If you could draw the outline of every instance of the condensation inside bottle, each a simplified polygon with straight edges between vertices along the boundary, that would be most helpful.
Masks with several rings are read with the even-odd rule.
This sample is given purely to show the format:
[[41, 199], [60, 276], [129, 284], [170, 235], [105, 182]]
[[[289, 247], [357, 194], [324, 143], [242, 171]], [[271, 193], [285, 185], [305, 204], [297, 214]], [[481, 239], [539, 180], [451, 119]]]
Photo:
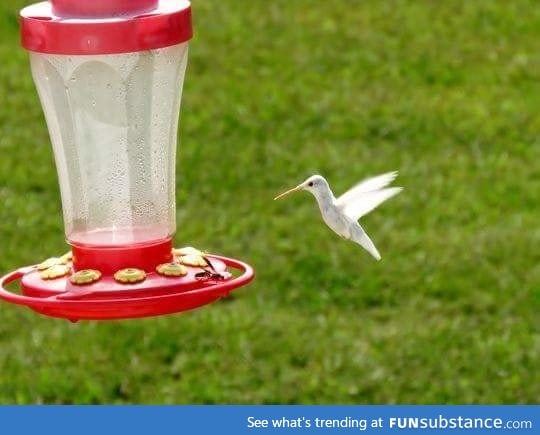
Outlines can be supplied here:
[[174, 46], [134, 53], [102, 55], [57, 55], [38, 53], [30, 53], [32, 70], [44, 111], [52, 142], [60, 187], [66, 236], [70, 243], [93, 246], [120, 246], [158, 241], [171, 236], [175, 231], [175, 159], [179, 111], [182, 87], [187, 58], [187, 42]]

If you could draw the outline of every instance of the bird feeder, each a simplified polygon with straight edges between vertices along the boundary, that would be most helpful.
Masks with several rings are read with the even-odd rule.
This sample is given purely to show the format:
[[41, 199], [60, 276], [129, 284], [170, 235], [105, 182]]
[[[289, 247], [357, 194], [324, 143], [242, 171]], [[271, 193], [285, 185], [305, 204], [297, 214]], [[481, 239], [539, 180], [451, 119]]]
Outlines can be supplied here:
[[[175, 205], [175, 160], [179, 110], [189, 41], [192, 35], [190, 2], [183, 0], [53, 0], [25, 7], [20, 13], [22, 44], [29, 52], [31, 69], [45, 115], [54, 153], [60, 187], [66, 238], [71, 247], [69, 252], [7, 274], [0, 281], [0, 298], [12, 303], [23, 305], [43, 314], [73, 320], [85, 319], [98, 320], [143, 317], [178, 312], [202, 306], [227, 295], [232, 290], [249, 282], [253, 276], [253, 269], [243, 262], [222, 256], [206, 254], [194, 248], [172, 248], [172, 238], [176, 230]], [[20, 292], [7, 291], [6, 284], [19, 281]]]

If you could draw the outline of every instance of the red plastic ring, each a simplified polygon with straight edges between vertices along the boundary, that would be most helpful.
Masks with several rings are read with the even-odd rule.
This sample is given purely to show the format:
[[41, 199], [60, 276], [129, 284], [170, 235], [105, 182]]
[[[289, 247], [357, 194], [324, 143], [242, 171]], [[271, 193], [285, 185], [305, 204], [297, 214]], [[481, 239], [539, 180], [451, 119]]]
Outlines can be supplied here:
[[93, 299], [89, 300], [65, 299], [58, 298], [57, 295], [43, 298], [20, 295], [8, 291], [5, 286], [20, 279], [26, 273], [33, 269], [32, 265], [7, 274], [0, 279], [0, 298], [10, 303], [27, 306], [36, 311], [49, 316], [64, 318], [74, 321], [81, 319], [94, 320], [104, 320], [146, 317], [173, 313], [193, 309], [212, 302], [227, 295], [234, 289], [249, 283], [254, 278], [254, 269], [249, 265], [236, 259], [214, 255], [209, 255], [210, 258], [214, 258], [222, 261], [229, 267], [237, 269], [243, 272], [240, 276], [226, 281], [214, 283], [195, 290], [176, 292], [153, 296], [133, 297], [123, 297], [116, 299]]
[[51, 2], [38, 3], [25, 8], [20, 12], [21, 41], [24, 48], [31, 51], [42, 53], [71, 55], [128, 53], [161, 48], [178, 44], [189, 40], [192, 36], [191, 7], [189, 2], [177, 0], [160, 0], [158, 8], [137, 15], [101, 18], [87, 18], [59, 17], [53, 14]]

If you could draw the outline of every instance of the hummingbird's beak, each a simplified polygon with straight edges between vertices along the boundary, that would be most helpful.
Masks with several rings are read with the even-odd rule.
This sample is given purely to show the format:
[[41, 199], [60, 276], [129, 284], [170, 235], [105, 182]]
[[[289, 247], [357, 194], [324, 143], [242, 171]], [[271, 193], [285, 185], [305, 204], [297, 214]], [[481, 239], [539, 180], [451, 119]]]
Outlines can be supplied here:
[[301, 190], [303, 186], [302, 184], [280, 194], [273, 199], [276, 200], [277, 200], [287, 195], [300, 190]]

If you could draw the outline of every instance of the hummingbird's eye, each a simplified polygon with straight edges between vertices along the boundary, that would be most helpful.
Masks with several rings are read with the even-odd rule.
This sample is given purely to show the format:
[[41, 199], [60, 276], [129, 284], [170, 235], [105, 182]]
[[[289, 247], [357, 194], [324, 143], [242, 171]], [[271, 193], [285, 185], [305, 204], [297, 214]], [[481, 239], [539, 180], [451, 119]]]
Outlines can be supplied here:
[[308, 185], [308, 186], [312, 187], [314, 183], [313, 182], [309, 182]]

